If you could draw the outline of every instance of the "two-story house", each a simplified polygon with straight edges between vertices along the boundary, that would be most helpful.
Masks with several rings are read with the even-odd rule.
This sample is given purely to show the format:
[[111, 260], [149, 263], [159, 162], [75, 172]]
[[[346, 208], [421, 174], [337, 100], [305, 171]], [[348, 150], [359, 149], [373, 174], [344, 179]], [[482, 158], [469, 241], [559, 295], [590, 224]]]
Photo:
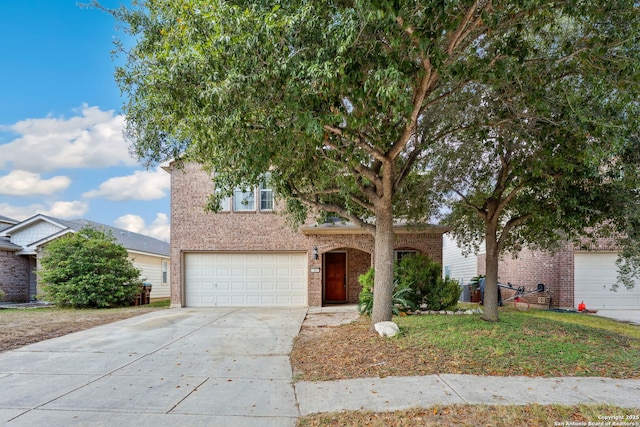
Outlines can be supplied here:
[[[195, 163], [184, 163], [178, 168], [172, 163], [164, 166], [171, 175], [171, 306], [209, 307], [224, 306], [319, 306], [335, 303], [356, 303], [361, 289], [357, 278], [372, 266], [374, 250], [374, 238], [357, 226], [340, 223], [316, 225], [311, 221], [295, 230], [277, 210], [277, 204], [270, 188], [263, 185], [250, 191], [237, 190], [222, 206], [222, 211], [215, 213], [204, 210], [208, 197], [214, 190], [211, 176]], [[447, 228], [434, 226], [418, 230], [400, 226], [395, 229], [396, 239], [395, 248], [399, 257], [408, 251], [427, 254], [438, 262], [442, 262], [442, 235]]]

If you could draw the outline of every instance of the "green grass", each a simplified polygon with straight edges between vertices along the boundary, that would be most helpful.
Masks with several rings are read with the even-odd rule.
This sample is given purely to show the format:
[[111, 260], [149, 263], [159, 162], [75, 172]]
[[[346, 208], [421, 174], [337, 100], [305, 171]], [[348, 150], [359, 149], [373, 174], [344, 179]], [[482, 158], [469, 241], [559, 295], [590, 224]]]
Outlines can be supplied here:
[[152, 307], [163, 308], [169, 308], [170, 306], [170, 300], [168, 299], [166, 300], [161, 300], [153, 302], [151, 302], [148, 306]]
[[500, 322], [494, 323], [482, 321], [478, 316], [443, 316], [435, 315], [399, 317], [395, 319], [401, 328], [401, 335], [396, 341], [403, 349], [420, 349], [426, 358], [432, 356], [458, 366], [464, 365], [463, 372], [472, 374], [493, 375], [563, 376], [600, 376], [616, 378], [640, 378], [640, 327], [626, 324], [590, 315], [552, 312], [533, 309], [525, 312], [505, 308], [500, 311]]

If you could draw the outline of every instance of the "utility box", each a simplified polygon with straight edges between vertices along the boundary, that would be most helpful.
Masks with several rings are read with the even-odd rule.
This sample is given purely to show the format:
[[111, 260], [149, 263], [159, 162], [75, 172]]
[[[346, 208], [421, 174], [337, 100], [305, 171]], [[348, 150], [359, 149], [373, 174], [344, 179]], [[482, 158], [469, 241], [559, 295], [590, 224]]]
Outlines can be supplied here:
[[461, 286], [462, 290], [459, 300], [461, 302], [471, 302], [470, 285], [468, 284]]

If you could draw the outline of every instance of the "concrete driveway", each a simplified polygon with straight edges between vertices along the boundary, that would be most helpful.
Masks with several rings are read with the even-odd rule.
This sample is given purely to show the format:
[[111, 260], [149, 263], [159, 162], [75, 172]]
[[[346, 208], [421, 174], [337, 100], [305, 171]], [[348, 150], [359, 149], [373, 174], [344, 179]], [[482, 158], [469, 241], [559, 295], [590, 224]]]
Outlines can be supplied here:
[[0, 423], [12, 426], [177, 426], [295, 426], [298, 414], [288, 355], [306, 314], [306, 308], [283, 309], [247, 308], [188, 309], [184, 308], [156, 312], [27, 346], [0, 355]]

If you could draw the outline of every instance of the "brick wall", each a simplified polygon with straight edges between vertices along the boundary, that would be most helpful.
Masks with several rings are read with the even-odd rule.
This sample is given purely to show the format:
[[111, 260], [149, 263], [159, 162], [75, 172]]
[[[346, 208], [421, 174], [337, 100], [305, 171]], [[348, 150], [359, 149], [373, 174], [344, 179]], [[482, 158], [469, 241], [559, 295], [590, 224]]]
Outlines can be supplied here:
[[29, 302], [29, 273], [28, 258], [24, 256], [19, 256], [13, 251], [4, 251], [0, 250], [0, 288], [5, 294], [3, 301], [14, 302]]
[[[184, 273], [181, 268], [184, 252], [209, 251], [298, 251], [308, 253], [308, 305], [313, 306], [322, 306], [322, 253], [338, 250], [346, 250], [348, 259], [348, 302], [356, 302], [361, 288], [356, 278], [370, 267], [373, 258], [374, 248], [373, 236], [366, 234], [304, 234], [292, 228], [283, 215], [273, 212], [238, 212], [228, 211], [217, 213], [207, 212], [204, 208], [209, 196], [214, 190], [212, 180], [196, 163], [186, 163], [179, 169], [173, 169], [171, 175], [171, 302], [173, 306], [182, 306], [182, 284]], [[395, 245], [397, 249], [414, 249], [428, 254], [438, 262], [442, 263], [442, 235], [438, 233], [423, 233], [398, 234]], [[318, 260], [313, 259], [314, 247], [318, 248]], [[312, 269], [320, 269], [319, 273], [311, 272]]]
[[[556, 307], [569, 308], [573, 307], [574, 285], [574, 261], [573, 248], [569, 245], [555, 252], [523, 250], [514, 258], [508, 254], [502, 257], [499, 264], [499, 281], [504, 284], [511, 283], [517, 286], [523, 286], [527, 289], [536, 289], [538, 283], [544, 283], [546, 292], [542, 296], [551, 296], [551, 306]], [[486, 270], [485, 266], [486, 254], [481, 254], [478, 258], [478, 274], [485, 274]], [[536, 303], [538, 294], [532, 294], [528, 298], [532, 303]], [[504, 299], [512, 292], [502, 289]]]

